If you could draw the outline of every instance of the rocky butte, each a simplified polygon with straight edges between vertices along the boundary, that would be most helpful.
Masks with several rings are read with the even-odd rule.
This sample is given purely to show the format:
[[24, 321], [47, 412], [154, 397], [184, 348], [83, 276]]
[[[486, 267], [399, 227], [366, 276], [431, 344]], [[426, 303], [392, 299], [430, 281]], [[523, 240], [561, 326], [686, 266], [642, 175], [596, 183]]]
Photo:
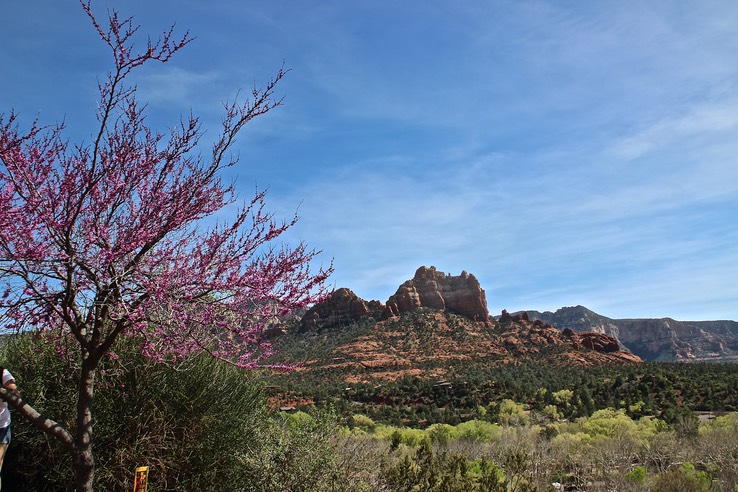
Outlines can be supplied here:
[[312, 307], [302, 318], [299, 328], [300, 332], [316, 329], [330, 328], [350, 324], [363, 318], [371, 318], [378, 319], [382, 317], [385, 308], [380, 301], [366, 301], [358, 297], [354, 292], [347, 288], [341, 288], [334, 291], [329, 299]]
[[[417, 365], [438, 366], [430, 372], [440, 377], [450, 364], [474, 361], [489, 363], [502, 363], [540, 357], [550, 357], [555, 363], [585, 365], [600, 363], [638, 363], [639, 358], [623, 350], [616, 339], [603, 333], [583, 333], [570, 330], [563, 332], [550, 324], [530, 319], [525, 312], [510, 314], [504, 311], [497, 321], [489, 316], [485, 292], [474, 275], [464, 272], [455, 276], [424, 266], [417, 269], [413, 278], [403, 283], [384, 305], [378, 301], [364, 301], [348, 288], [338, 289], [327, 299], [306, 312], [294, 333], [298, 336], [311, 334], [320, 336], [322, 349], [331, 353], [327, 360], [309, 362], [305, 367], [343, 368], [356, 376], [368, 370], [389, 378], [421, 371]], [[357, 331], [357, 321], [364, 327]]]
[[455, 276], [438, 271], [434, 266], [417, 268], [414, 278], [403, 283], [385, 304], [375, 300], [367, 302], [359, 297], [348, 288], [338, 288], [328, 300], [314, 306], [303, 316], [299, 331], [303, 331], [316, 328], [323, 329], [349, 324], [364, 318], [372, 318], [377, 321], [394, 317], [423, 308], [428, 308], [460, 315], [475, 321], [489, 322], [486, 295], [475, 276], [464, 271], [460, 275]]
[[402, 313], [411, 311], [421, 308], [429, 308], [461, 315], [475, 321], [489, 321], [489, 315], [487, 307], [486, 295], [475, 276], [464, 271], [458, 277], [438, 271], [432, 265], [430, 268], [422, 266], [417, 270], [412, 280], [408, 280], [400, 286], [395, 294], [390, 297], [386, 304], [385, 317], [397, 316]]

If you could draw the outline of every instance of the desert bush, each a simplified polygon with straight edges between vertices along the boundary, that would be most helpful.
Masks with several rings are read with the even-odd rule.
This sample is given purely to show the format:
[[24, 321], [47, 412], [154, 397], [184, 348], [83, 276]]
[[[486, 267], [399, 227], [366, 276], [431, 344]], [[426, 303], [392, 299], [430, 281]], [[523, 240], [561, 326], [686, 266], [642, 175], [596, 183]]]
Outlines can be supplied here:
[[393, 492], [504, 492], [508, 490], [509, 483], [501, 469], [493, 463], [484, 459], [469, 461], [465, 456], [453, 453], [444, 452], [438, 453], [434, 451], [429, 439], [425, 439], [418, 447], [413, 455], [406, 454], [399, 460], [393, 464], [384, 466], [381, 474], [380, 485], [385, 490]]
[[503, 433], [502, 428], [498, 425], [479, 420], [471, 420], [457, 425], [453, 434], [456, 439], [467, 440], [481, 442], [491, 442], [499, 439]]
[[697, 471], [692, 463], [685, 463], [678, 468], [670, 470], [655, 477], [651, 489], [652, 492], [683, 492], [687, 491], [694, 492], [708, 492], [711, 487], [711, 479], [705, 472]]
[[[131, 491], [134, 467], [142, 465], [150, 466], [149, 488], [158, 491], [221, 491], [226, 483], [229, 490], [268, 491], [275, 490], [265, 476], [296, 485], [288, 490], [301, 491], [346, 490], [346, 482], [334, 466], [335, 454], [332, 437], [338, 433], [330, 418], [303, 415], [275, 416], [267, 408], [256, 373], [247, 373], [207, 358], [194, 358], [176, 369], [150, 361], [137, 353], [134, 341], [127, 340], [115, 349], [125, 356], [110, 358], [101, 364], [95, 403], [96, 490]], [[57, 357], [54, 351], [28, 333], [10, 340], [0, 357], [0, 361], [14, 373], [24, 398], [49, 417], [73, 427], [75, 411], [71, 404], [77, 368]], [[24, 420], [16, 417], [13, 422], [13, 439], [4, 466], [5, 488], [27, 491], [64, 491], [73, 489], [72, 469], [67, 452]]]
[[[354, 481], [346, 481], [344, 470], [339, 464], [334, 437], [338, 434], [338, 428], [334, 419], [326, 414], [310, 415], [304, 414], [283, 414], [268, 420], [257, 431], [258, 444], [252, 443], [251, 452], [239, 454], [244, 480], [228, 486], [228, 490], [237, 490], [247, 492], [269, 492], [278, 491], [301, 492], [345, 492], [359, 490]], [[218, 490], [225, 490], [223, 487], [226, 482], [221, 482]]]

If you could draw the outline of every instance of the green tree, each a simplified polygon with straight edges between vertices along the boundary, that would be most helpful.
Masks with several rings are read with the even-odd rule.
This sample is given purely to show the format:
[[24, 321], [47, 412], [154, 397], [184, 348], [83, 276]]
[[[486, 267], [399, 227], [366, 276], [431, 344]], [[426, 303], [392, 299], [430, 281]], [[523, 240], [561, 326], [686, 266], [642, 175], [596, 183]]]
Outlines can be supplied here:
[[651, 490], [653, 492], [683, 492], [687, 491], [694, 492], [709, 492], [711, 485], [711, 479], [705, 472], [697, 471], [692, 463], [685, 463], [678, 468], [668, 471], [659, 475], [654, 479]]
[[525, 425], [528, 421], [528, 416], [523, 405], [516, 402], [510, 399], [506, 399], [501, 402], [499, 406], [499, 410], [498, 419], [501, 424], [514, 426], [519, 425]]
[[486, 460], [471, 462], [463, 455], [452, 453], [435, 453], [429, 439], [425, 439], [417, 448], [414, 455], [406, 455], [395, 463], [391, 465], [385, 465], [382, 472], [381, 480], [384, 487], [391, 492], [506, 492], [509, 485], [502, 470], [493, 463]]

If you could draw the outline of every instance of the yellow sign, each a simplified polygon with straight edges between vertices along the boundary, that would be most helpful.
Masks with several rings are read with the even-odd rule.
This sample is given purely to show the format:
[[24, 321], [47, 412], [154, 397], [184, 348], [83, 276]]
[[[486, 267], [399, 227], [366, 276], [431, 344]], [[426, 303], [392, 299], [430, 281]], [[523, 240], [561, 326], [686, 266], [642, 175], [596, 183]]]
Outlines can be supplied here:
[[137, 467], [135, 470], [134, 483], [133, 492], [147, 492], [147, 487], [149, 467], [147, 465], [142, 467]]

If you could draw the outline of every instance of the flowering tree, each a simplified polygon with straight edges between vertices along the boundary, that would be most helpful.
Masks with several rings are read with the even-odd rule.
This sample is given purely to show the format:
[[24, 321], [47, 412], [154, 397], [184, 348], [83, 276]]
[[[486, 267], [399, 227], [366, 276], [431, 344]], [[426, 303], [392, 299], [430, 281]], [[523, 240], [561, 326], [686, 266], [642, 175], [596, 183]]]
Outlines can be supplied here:
[[[77, 491], [93, 489], [92, 402], [98, 365], [103, 357], [114, 356], [115, 342], [121, 337], [135, 337], [144, 355], [170, 364], [202, 352], [245, 369], [257, 368], [271, 353], [270, 343], [262, 335], [267, 322], [322, 298], [332, 266], [312, 272], [309, 265], [318, 253], [302, 244], [292, 248], [273, 244], [298, 218], [278, 222], [264, 208], [265, 193], [259, 190], [227, 223], [212, 216], [237, 200], [232, 185], [225, 185], [220, 178], [223, 170], [237, 163], [229, 153], [237, 135], [248, 122], [282, 104], [272, 93], [285, 73], [282, 69], [264, 88], [255, 88], [246, 102], [227, 102], [221, 130], [209, 154], [200, 153], [202, 130], [197, 118], [189, 116], [164, 135], [148, 127], [134, 87], [124, 84], [132, 71], [153, 60], [165, 62], [191, 41], [188, 33], [176, 39], [171, 29], [139, 51], [133, 42], [138, 26], [112, 12], [105, 27], [98, 22], [88, 2], [81, 5], [113, 56], [114, 67], [99, 84], [98, 124], [88, 145], [70, 146], [63, 138], [64, 125], [43, 126], [36, 123], [23, 132], [13, 111], [0, 119], [0, 329], [16, 331], [44, 331], [62, 356], [77, 358], [80, 366], [76, 425], [70, 430], [42, 415], [16, 395], [0, 389], [0, 397], [37, 426], [60, 441], [73, 456]], [[205, 230], [201, 220], [207, 218], [215, 225]]]

